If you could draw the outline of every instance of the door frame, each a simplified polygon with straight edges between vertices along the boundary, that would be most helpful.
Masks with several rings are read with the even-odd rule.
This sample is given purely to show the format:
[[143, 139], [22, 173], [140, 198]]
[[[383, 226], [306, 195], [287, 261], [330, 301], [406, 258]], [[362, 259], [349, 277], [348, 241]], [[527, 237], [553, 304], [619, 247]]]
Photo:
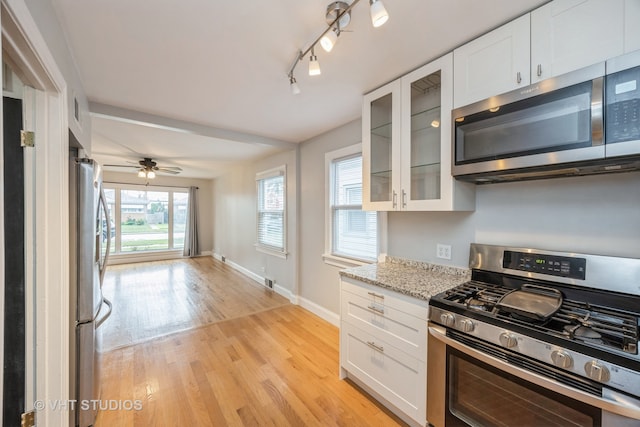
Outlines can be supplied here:
[[[37, 190], [38, 197], [30, 213], [34, 219], [34, 230], [35, 259], [32, 266], [27, 265], [27, 271], [31, 268], [35, 275], [34, 301], [27, 302], [28, 307], [35, 307], [33, 315], [35, 332], [32, 345], [38, 348], [35, 357], [35, 381], [34, 400], [45, 402], [68, 402], [71, 397], [69, 393], [70, 373], [69, 255], [68, 196], [68, 92], [65, 79], [34, 20], [24, 0], [0, 0], [0, 21], [2, 29], [2, 47], [10, 59], [12, 67], [24, 83], [35, 88], [34, 104], [35, 108], [34, 124], [36, 132], [34, 186]], [[37, 423], [44, 425], [69, 425], [69, 413], [48, 403], [37, 414]], [[0, 262], [0, 312], [4, 312], [4, 266]], [[2, 335], [0, 335], [0, 361], [4, 353]], [[5, 249], [0, 241], [0, 259], [4, 258]], [[0, 334], [4, 327], [4, 317], [0, 315]], [[4, 229], [4, 218], [0, 217], [0, 229]], [[32, 409], [34, 402], [26, 402], [27, 409]], [[2, 403], [2, 391], [0, 387], [0, 406]]]

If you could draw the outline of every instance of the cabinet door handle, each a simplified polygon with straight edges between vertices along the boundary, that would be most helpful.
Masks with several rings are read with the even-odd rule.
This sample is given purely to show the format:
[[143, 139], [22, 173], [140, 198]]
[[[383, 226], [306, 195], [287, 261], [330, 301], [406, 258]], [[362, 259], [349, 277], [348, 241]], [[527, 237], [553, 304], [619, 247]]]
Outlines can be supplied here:
[[520, 84], [522, 81], [521, 72], [517, 72], [517, 79], [516, 79], [518, 84]]
[[375, 298], [377, 298], [384, 299], [384, 295], [378, 294], [374, 292], [368, 292], [368, 295], [373, 296]]
[[407, 207], [406, 194], [405, 190], [403, 188], [402, 193], [402, 208], [405, 209]]
[[395, 190], [393, 190], [392, 195], [393, 193], [392, 199], [392, 203], [393, 209], [396, 209], [397, 205], [397, 194]]
[[539, 78], [542, 74], [542, 69], [541, 64], [538, 64], [537, 67], [537, 75]]
[[384, 309], [381, 309], [373, 305], [369, 305], [367, 308], [371, 311], [372, 311], [379, 314], [384, 314]]
[[373, 349], [379, 352], [384, 353], [384, 349], [383, 346], [376, 345], [375, 343], [371, 341], [367, 341], [367, 345]]

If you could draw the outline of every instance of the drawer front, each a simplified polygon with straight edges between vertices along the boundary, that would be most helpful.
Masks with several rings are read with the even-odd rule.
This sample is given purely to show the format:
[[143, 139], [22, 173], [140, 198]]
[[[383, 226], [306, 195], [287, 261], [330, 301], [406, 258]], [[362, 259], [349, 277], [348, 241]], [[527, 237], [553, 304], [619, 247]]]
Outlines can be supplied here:
[[374, 302], [369, 298], [343, 291], [341, 298], [341, 321], [350, 323], [368, 333], [381, 338], [420, 360], [426, 360], [427, 322], [422, 319], [398, 310], [390, 306]]
[[406, 313], [418, 318], [424, 319], [425, 323], [428, 318], [428, 301], [412, 297], [376, 286], [371, 285], [349, 278], [343, 277], [341, 280], [341, 288], [342, 290], [365, 298], [378, 305], [386, 307], [390, 307]]
[[342, 332], [341, 364], [344, 369], [374, 390], [404, 413], [422, 424], [426, 418], [426, 371], [425, 362], [412, 357], [399, 349], [347, 323], [342, 323]]

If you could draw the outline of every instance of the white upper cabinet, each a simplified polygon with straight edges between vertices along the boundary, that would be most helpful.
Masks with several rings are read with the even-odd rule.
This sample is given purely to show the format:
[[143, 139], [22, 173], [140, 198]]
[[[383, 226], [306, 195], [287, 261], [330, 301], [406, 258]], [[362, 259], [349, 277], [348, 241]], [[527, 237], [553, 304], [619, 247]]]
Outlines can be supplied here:
[[454, 50], [454, 109], [540, 81], [576, 70], [640, 48], [640, 0], [555, 0]]
[[532, 83], [576, 70], [624, 53], [624, 19], [625, 0], [556, 0], [531, 12], [531, 69]]
[[496, 29], [454, 50], [454, 109], [502, 93], [530, 84], [530, 16], [527, 14]]
[[363, 209], [370, 210], [444, 211], [451, 210], [473, 210], [475, 206], [475, 190], [473, 185], [456, 181], [451, 175], [451, 117], [452, 95], [452, 54], [448, 54], [365, 96], [363, 110]]

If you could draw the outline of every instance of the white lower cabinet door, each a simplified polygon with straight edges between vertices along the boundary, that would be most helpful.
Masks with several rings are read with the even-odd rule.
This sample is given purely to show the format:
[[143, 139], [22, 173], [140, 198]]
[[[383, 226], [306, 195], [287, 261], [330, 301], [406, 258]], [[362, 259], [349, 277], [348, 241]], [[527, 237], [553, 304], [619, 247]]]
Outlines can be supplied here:
[[363, 331], [347, 322], [341, 324], [342, 333], [341, 364], [350, 376], [354, 376], [420, 425], [426, 425], [426, 363], [413, 357], [384, 341]]

